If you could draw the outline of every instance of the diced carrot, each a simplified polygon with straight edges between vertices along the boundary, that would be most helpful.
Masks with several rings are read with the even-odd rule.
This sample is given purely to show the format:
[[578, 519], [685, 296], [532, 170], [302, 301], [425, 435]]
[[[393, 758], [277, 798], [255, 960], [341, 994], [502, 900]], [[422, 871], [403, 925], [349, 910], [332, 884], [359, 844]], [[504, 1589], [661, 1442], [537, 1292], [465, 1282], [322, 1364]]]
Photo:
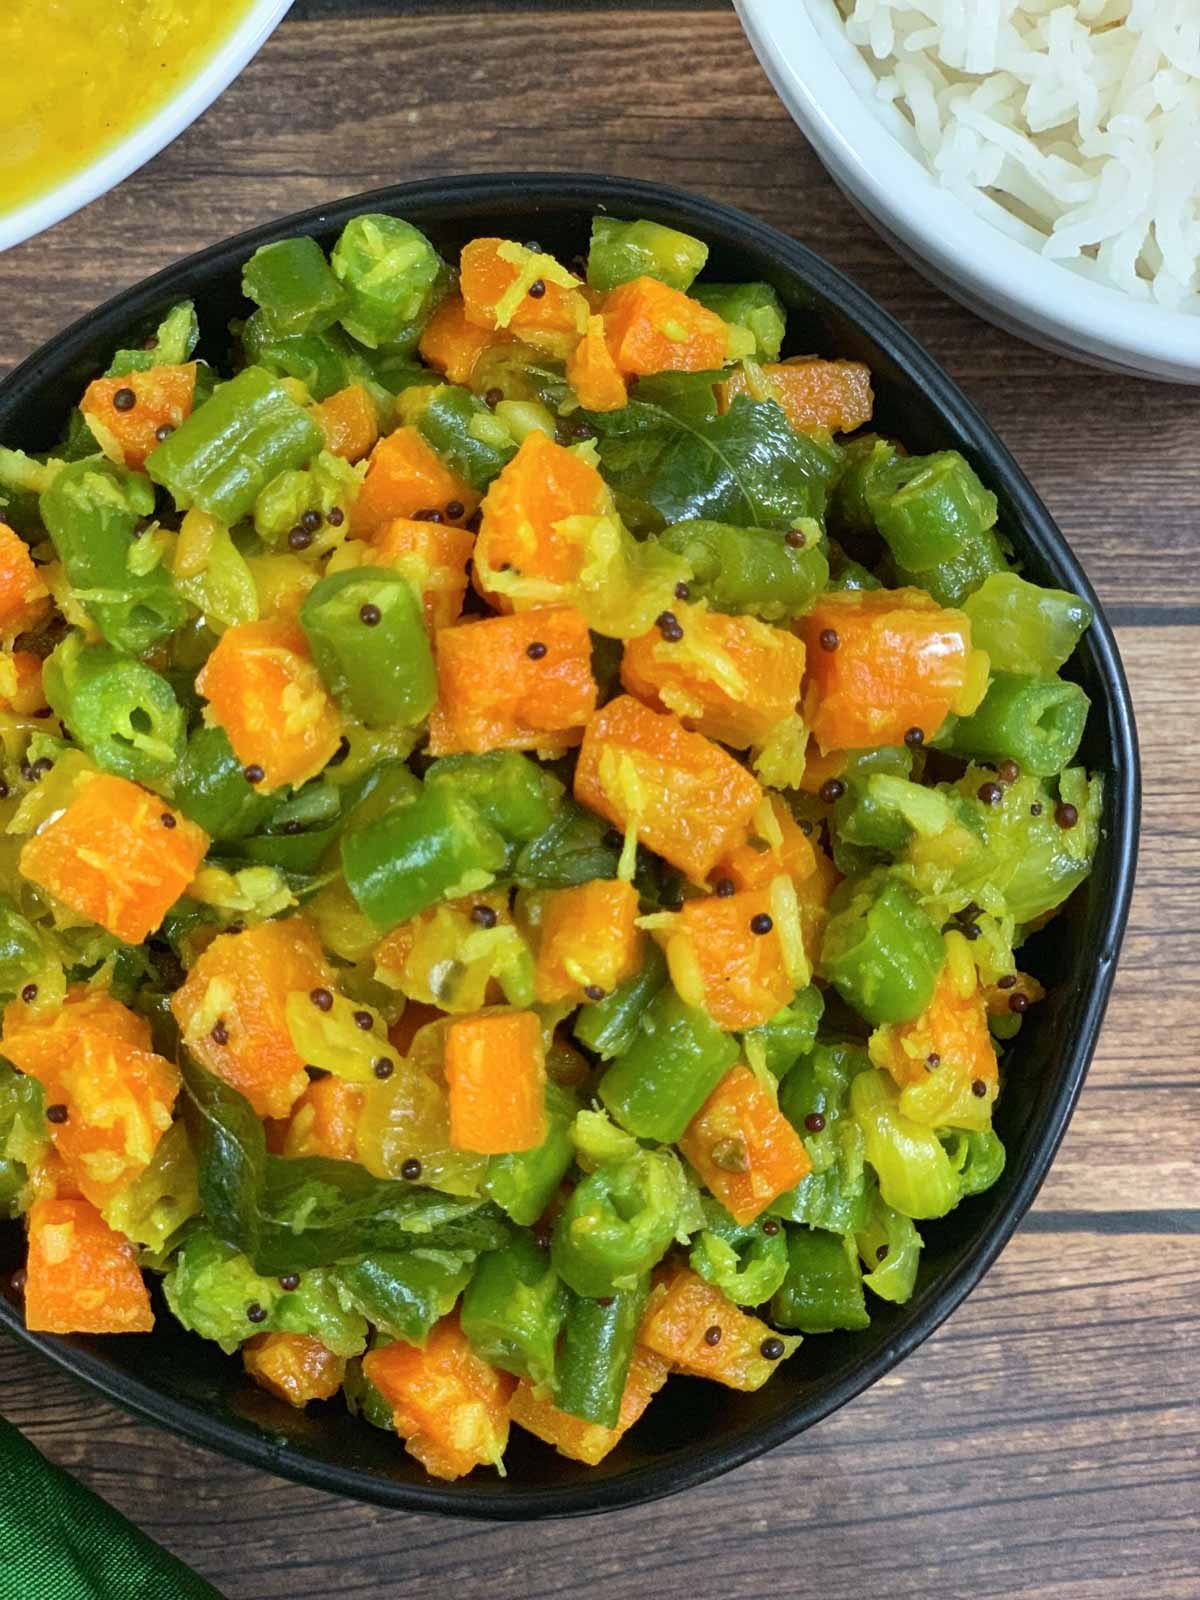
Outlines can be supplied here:
[[241, 1349], [246, 1372], [260, 1387], [298, 1409], [303, 1409], [309, 1402], [332, 1399], [338, 1392], [345, 1378], [347, 1362], [311, 1335], [288, 1333], [259, 1334], [248, 1341]]
[[709, 1190], [742, 1226], [753, 1222], [778, 1196], [795, 1186], [812, 1168], [803, 1141], [749, 1068], [739, 1063], [721, 1081], [682, 1135], [678, 1146]]
[[309, 1083], [303, 1060], [293, 1045], [286, 1021], [287, 994], [332, 987], [331, 973], [312, 927], [302, 915], [258, 924], [241, 933], [218, 934], [199, 957], [170, 1003], [187, 1047], [208, 1071], [226, 1080], [246, 1097], [260, 1117], [286, 1118]]
[[357, 462], [369, 454], [379, 438], [379, 425], [375, 404], [364, 385], [354, 384], [341, 389], [311, 409], [311, 416], [321, 429], [329, 452], [352, 463]]
[[[658, 1273], [638, 1336], [641, 1343], [670, 1363], [678, 1371], [714, 1380], [736, 1390], [753, 1391], [761, 1387], [778, 1367], [779, 1359], [792, 1353], [800, 1342], [799, 1338], [775, 1334], [765, 1322], [740, 1310], [717, 1289], [686, 1267], [670, 1267]], [[772, 1361], [762, 1353], [763, 1343], [772, 1338], [783, 1346], [781, 1356]], [[716, 1343], [706, 1335], [713, 1326], [721, 1331]]]
[[728, 878], [736, 890], [764, 888], [782, 872], [797, 886], [816, 871], [816, 848], [781, 796], [770, 794], [769, 800], [774, 829], [778, 831], [778, 843], [759, 836], [737, 845], [719, 864], [714, 874], [715, 879]]
[[[98, 379], [89, 384], [79, 406], [85, 418], [94, 418], [102, 430], [119, 445], [126, 467], [141, 471], [148, 456], [158, 446], [160, 428], [174, 429], [191, 414], [196, 380], [196, 362], [179, 365], [165, 365], [116, 377]], [[126, 403], [129, 396], [133, 396], [133, 404]]]
[[728, 326], [720, 317], [680, 291], [645, 275], [612, 289], [603, 302], [603, 318], [607, 340], [616, 370], [625, 375], [648, 375], [665, 371], [704, 371], [721, 367], [725, 360], [728, 342]]
[[370, 455], [367, 473], [351, 511], [351, 532], [354, 537], [370, 539], [378, 527], [397, 518], [412, 518], [423, 510], [437, 510], [445, 516], [447, 506], [455, 504], [464, 507], [460, 517], [446, 519], [463, 521], [473, 514], [479, 503], [479, 495], [445, 466], [415, 426], [406, 425], [381, 438]]
[[509, 1428], [508, 1404], [516, 1381], [511, 1376], [492, 1367], [474, 1352], [453, 1314], [434, 1326], [423, 1349], [398, 1341], [368, 1353], [363, 1359], [363, 1373], [392, 1409], [394, 1424], [408, 1451], [435, 1477], [454, 1480], [481, 1465], [500, 1466], [507, 1443]]
[[461, 614], [475, 538], [468, 530], [453, 524], [397, 518], [379, 527], [373, 535], [371, 560], [396, 569], [406, 577], [421, 597], [426, 626], [431, 635], [455, 623]]
[[921, 1121], [936, 1121], [938, 1126], [985, 1126], [999, 1088], [998, 1063], [987, 1020], [988, 1011], [985, 993], [978, 985], [974, 963], [968, 952], [960, 961], [954, 960], [953, 935], [947, 938], [948, 958], [941, 971], [929, 1006], [909, 1023], [882, 1025], [872, 1033], [868, 1048], [874, 1064], [887, 1070], [902, 1091], [901, 1110]]
[[610, 701], [589, 721], [576, 767], [574, 797], [622, 829], [636, 828], [639, 840], [697, 882], [703, 882], [719, 860], [744, 838], [749, 823], [763, 795], [758, 783], [733, 757], [702, 735], [688, 731], [674, 714], [654, 712], [629, 695]]
[[[725, 897], [714, 895], [688, 900], [673, 920], [672, 930], [664, 935], [668, 964], [675, 987], [685, 1001], [706, 1010], [724, 1031], [736, 1031], [761, 1025], [791, 1001], [797, 988], [809, 975], [799, 950], [789, 950], [776, 891], [772, 888], [748, 890]], [[789, 891], [783, 915], [795, 921], [794, 894], [784, 877], [773, 881]], [[800, 929], [796, 924], [793, 937], [800, 939]]]
[[604, 318], [599, 315], [590, 315], [586, 330], [567, 363], [566, 378], [583, 408], [597, 412], [607, 412], [621, 408], [627, 401], [626, 383], [617, 367], [605, 336]]
[[193, 823], [137, 784], [111, 775], [85, 772], [77, 778], [68, 807], [24, 843], [19, 858], [20, 874], [84, 918], [96, 923], [126, 943], [138, 944], [159, 927], [166, 912], [190, 884], [208, 847], [208, 836]]
[[0, 708], [21, 715], [31, 715], [46, 708], [47, 702], [43, 687], [42, 659], [29, 650], [0, 651]]
[[446, 297], [438, 307], [424, 329], [418, 346], [419, 354], [424, 362], [443, 374], [451, 384], [469, 385], [480, 354], [493, 346], [512, 342], [511, 337], [504, 332], [468, 320], [462, 295], [455, 294]]
[[[797, 357], [781, 363], [763, 365], [760, 370], [769, 393], [777, 400], [794, 429], [805, 433], [814, 431], [847, 432], [859, 428], [871, 420], [873, 405], [870, 369], [863, 363], [845, 360], [824, 360], [812, 357]], [[719, 391], [724, 408], [739, 395], [750, 392], [745, 370], [738, 368], [733, 370]]]
[[622, 686], [655, 709], [674, 711], [687, 726], [739, 749], [762, 743], [779, 722], [793, 713], [799, 698], [805, 663], [805, 646], [793, 635], [751, 616], [734, 616], [680, 603], [674, 609], [683, 637], [666, 637], [657, 626], [625, 645], [621, 669]]
[[68, 989], [61, 1006], [46, 1008], [35, 994], [30, 1001], [15, 999], [4, 1008], [0, 1053], [26, 1073], [41, 1078], [53, 1072], [61, 1059], [70, 1053], [85, 1034], [101, 1034], [140, 1050], [151, 1050], [151, 1033], [148, 1021], [118, 1001], [108, 991], [79, 984]]
[[537, 1000], [545, 1005], [568, 1000], [573, 1004], [598, 997], [587, 991], [598, 989], [606, 994], [639, 969], [642, 935], [636, 924], [639, 908], [638, 893], [630, 883], [620, 880], [595, 880], [580, 885], [547, 892], [541, 899], [540, 940], [537, 957], [535, 983]]
[[29, 1212], [29, 1250], [26, 1268], [25, 1324], [32, 1332], [98, 1334], [151, 1332], [155, 1322], [133, 1245], [105, 1223], [96, 1207], [84, 1199], [53, 1198], [36, 1200]]
[[524, 580], [545, 585], [541, 605], [560, 597], [578, 576], [587, 558], [582, 540], [570, 536], [569, 518], [599, 516], [610, 504], [609, 493], [596, 467], [535, 429], [493, 481], [482, 504], [482, 520], [476, 548], [475, 586], [496, 609], [512, 610], [514, 603], [508, 596], [489, 593], [482, 574], [510, 570]]
[[513, 1421], [569, 1459], [581, 1461], [595, 1467], [614, 1449], [624, 1435], [641, 1417], [653, 1397], [665, 1384], [671, 1368], [660, 1357], [640, 1347], [635, 1347], [623, 1395], [618, 1423], [612, 1428], [589, 1422], [557, 1408], [549, 1398], [540, 1397], [529, 1379], [520, 1380], [510, 1402], [509, 1411]]
[[32, 559], [28, 545], [11, 527], [0, 521], [0, 638], [10, 641], [20, 633], [36, 626], [48, 612], [50, 604], [49, 591]]
[[540, 1018], [533, 1012], [496, 1012], [452, 1021], [446, 1028], [444, 1069], [449, 1095], [450, 1140], [452, 1148], [482, 1154], [502, 1154], [535, 1148], [546, 1138], [547, 1126], [544, 1098], [546, 1071]]
[[61, 1107], [61, 1121], [48, 1120], [47, 1132], [87, 1200], [101, 1207], [150, 1164], [160, 1139], [170, 1126], [181, 1079], [174, 1063], [102, 1031], [85, 1031], [51, 1064], [45, 1062], [39, 1038], [27, 1055], [19, 1033], [6, 1037], [5, 1050], [11, 1060], [41, 1082], [47, 1106]]
[[968, 713], [980, 703], [987, 686], [987, 656], [971, 647], [971, 621], [961, 612], [942, 607], [921, 589], [900, 589], [827, 593], [796, 626], [807, 644], [807, 672], [803, 703], [805, 720], [822, 750], [846, 750], [900, 744], [909, 728], [919, 728], [927, 741], [935, 736], [950, 712]]
[[[557, 282], [545, 271], [549, 256], [538, 262], [526, 248], [498, 238], [475, 238], [462, 249], [460, 261], [460, 284], [466, 320], [486, 329], [504, 328], [526, 342], [565, 360], [586, 326], [588, 306], [578, 287]], [[541, 294], [527, 292], [540, 282]]]
[[591, 668], [591, 642], [586, 619], [571, 607], [557, 607], [509, 616], [499, 616], [443, 629], [437, 636], [438, 700], [429, 718], [429, 751], [434, 755], [507, 749], [559, 752], [578, 743], [595, 706], [597, 691]]
[[316, 1155], [353, 1162], [357, 1157], [356, 1140], [358, 1119], [362, 1110], [364, 1098], [361, 1087], [332, 1074], [311, 1082], [296, 1102], [286, 1128], [280, 1153], [293, 1157]]
[[287, 785], [299, 786], [320, 771], [338, 749], [342, 733], [342, 719], [313, 662], [303, 630], [294, 619], [280, 616], [233, 626], [222, 635], [196, 679], [196, 689], [208, 699], [211, 719], [224, 729], [239, 760], [248, 768], [261, 768], [257, 783], [263, 793]]

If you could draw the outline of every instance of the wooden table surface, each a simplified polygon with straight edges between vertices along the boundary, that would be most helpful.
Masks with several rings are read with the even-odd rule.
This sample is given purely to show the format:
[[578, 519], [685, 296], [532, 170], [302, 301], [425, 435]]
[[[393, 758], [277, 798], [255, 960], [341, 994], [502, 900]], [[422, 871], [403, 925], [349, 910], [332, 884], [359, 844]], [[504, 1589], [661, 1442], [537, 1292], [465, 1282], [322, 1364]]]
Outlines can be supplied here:
[[500, 1527], [394, 1514], [341, 1501], [226, 1462], [119, 1414], [9, 1342], [0, 1347], [0, 1413], [236, 1600], [367, 1600], [437, 1591], [464, 1600], [528, 1600], [603, 1586], [609, 1600], [665, 1595], [859, 1597], [864, 1595], [1025, 1600], [1196, 1600], [1200, 1593], [1197, 1128], [1200, 1124], [1200, 837], [1194, 816], [1200, 789], [1200, 471], [1197, 467], [1198, 392], [1107, 376], [1037, 351], [978, 321], [901, 263], [840, 196], [772, 93], [726, 4], [477, 0], [303, 0], [241, 79], [177, 144], [103, 200], [0, 260], [0, 369], [13, 363], [100, 300], [195, 248], [279, 214], [404, 178], [496, 169], [592, 170], [669, 181], [739, 205], [812, 245], [901, 318], [976, 400], [1014, 451], [1083, 560], [1117, 629], [1137, 706], [1146, 775], [1139, 885], [1111, 1009], [1080, 1107], [1036, 1207], [981, 1287], [921, 1350], [871, 1391], [806, 1436], [722, 1480], [665, 1503], [580, 1523]]

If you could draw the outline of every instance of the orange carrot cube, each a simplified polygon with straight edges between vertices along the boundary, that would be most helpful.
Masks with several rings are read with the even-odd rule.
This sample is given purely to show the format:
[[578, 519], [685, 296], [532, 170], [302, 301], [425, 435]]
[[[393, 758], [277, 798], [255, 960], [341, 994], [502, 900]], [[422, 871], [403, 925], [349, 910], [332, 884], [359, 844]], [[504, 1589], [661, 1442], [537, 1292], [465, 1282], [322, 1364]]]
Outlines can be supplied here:
[[623, 375], [647, 375], [667, 371], [704, 371], [721, 367], [725, 360], [728, 343], [728, 326], [720, 317], [680, 291], [645, 275], [618, 286], [607, 295], [602, 306], [606, 337], [615, 367]]
[[192, 412], [197, 369], [195, 361], [180, 365], [164, 365], [116, 377], [98, 379], [89, 384], [79, 406], [85, 418], [94, 418], [104, 433], [112, 437], [120, 447], [125, 466], [141, 471], [148, 456], [160, 444], [159, 429], [176, 429]]
[[[777, 400], [794, 430], [805, 433], [816, 431], [847, 432], [861, 427], [871, 420], [873, 405], [870, 369], [861, 362], [843, 360], [823, 360], [812, 357], [797, 357], [781, 363], [763, 365], [760, 370], [770, 395]], [[740, 394], [749, 393], [745, 371], [737, 367], [720, 387], [721, 404], [726, 408]]]
[[590, 1466], [598, 1465], [616, 1446], [624, 1435], [641, 1417], [653, 1397], [665, 1385], [670, 1369], [668, 1364], [650, 1351], [635, 1347], [623, 1395], [618, 1423], [612, 1428], [589, 1422], [557, 1408], [549, 1398], [540, 1397], [529, 1379], [520, 1379], [510, 1402], [510, 1415], [513, 1421], [569, 1459], [581, 1461]]
[[351, 532], [354, 537], [369, 539], [377, 528], [396, 518], [411, 518], [424, 510], [436, 510], [445, 515], [447, 506], [460, 505], [463, 512], [446, 520], [461, 521], [471, 516], [479, 504], [479, 495], [445, 466], [416, 427], [409, 424], [380, 439], [371, 454], [366, 475], [351, 512]]
[[[498, 238], [476, 238], [463, 247], [460, 260], [460, 284], [466, 320], [486, 329], [504, 328], [522, 340], [565, 360], [587, 324], [588, 305], [579, 288], [557, 282], [539, 270], [543, 266], [523, 247]], [[541, 293], [528, 291], [540, 283]]]
[[338, 1392], [345, 1378], [346, 1362], [311, 1335], [287, 1333], [268, 1333], [255, 1336], [243, 1346], [242, 1354], [245, 1371], [261, 1388], [300, 1410], [313, 1401], [332, 1399]]
[[67, 808], [24, 843], [19, 858], [20, 874], [81, 916], [96, 923], [126, 943], [138, 944], [159, 927], [165, 914], [192, 881], [208, 847], [208, 836], [196, 825], [164, 804], [161, 798], [122, 778], [87, 772], [78, 776]]
[[449, 1097], [450, 1144], [454, 1149], [483, 1154], [502, 1154], [535, 1148], [542, 1143], [548, 1130], [544, 1097], [546, 1075], [541, 1023], [535, 1012], [496, 1012], [453, 1020], [446, 1028], [444, 1068]]
[[380, 436], [375, 404], [364, 385], [353, 384], [337, 392], [312, 408], [311, 415], [323, 432], [326, 450], [352, 463], [357, 462], [369, 454]]
[[9, 641], [20, 633], [36, 626], [49, 611], [49, 591], [32, 559], [28, 545], [11, 527], [0, 521], [0, 637]]
[[674, 711], [686, 726], [738, 749], [763, 743], [778, 723], [795, 712], [805, 666], [805, 646], [795, 636], [751, 616], [732, 616], [681, 603], [674, 608], [683, 638], [666, 637], [657, 626], [639, 638], [626, 642], [620, 676], [625, 689], [656, 709]]
[[882, 1025], [870, 1036], [869, 1051], [874, 1064], [887, 1070], [901, 1090], [901, 1110], [921, 1121], [971, 1128], [986, 1126], [999, 1089], [998, 1063], [988, 1024], [987, 996], [979, 984], [970, 955], [960, 964], [948, 958], [940, 973], [929, 1006], [912, 1022]]
[[492, 1367], [474, 1352], [453, 1314], [435, 1325], [423, 1349], [398, 1341], [368, 1353], [363, 1359], [363, 1373], [392, 1408], [395, 1429], [405, 1442], [405, 1448], [435, 1477], [455, 1480], [481, 1465], [500, 1466], [507, 1443], [509, 1430], [508, 1403], [516, 1380]]
[[[779, 1360], [791, 1354], [800, 1343], [799, 1337], [776, 1335], [765, 1322], [740, 1310], [717, 1289], [686, 1267], [673, 1267], [661, 1272], [652, 1291], [639, 1334], [640, 1343], [680, 1371], [713, 1380], [736, 1390], [757, 1391], [778, 1367]], [[763, 1354], [763, 1344], [770, 1339], [782, 1349], [774, 1360]], [[720, 1330], [720, 1338], [714, 1343], [706, 1335], [713, 1326]]]
[[480, 355], [492, 346], [513, 342], [507, 333], [468, 320], [463, 296], [456, 294], [445, 297], [424, 328], [418, 347], [421, 360], [443, 374], [450, 384], [469, 385]]
[[525, 586], [538, 585], [532, 604], [546, 604], [563, 597], [588, 559], [581, 539], [571, 537], [568, 518], [600, 516], [611, 504], [607, 487], [596, 468], [569, 449], [534, 430], [493, 481], [482, 504], [482, 519], [475, 555], [475, 584], [497, 609], [510, 610], [518, 603], [506, 595], [491, 595], [486, 588], [488, 574], [509, 571], [523, 580]]
[[134, 1246], [105, 1223], [96, 1207], [84, 1199], [50, 1198], [36, 1200], [29, 1213], [29, 1250], [26, 1268], [25, 1315], [27, 1329], [34, 1332], [98, 1334], [150, 1332], [155, 1324], [148, 1292], [138, 1266]]
[[453, 524], [397, 518], [379, 527], [372, 536], [372, 560], [401, 572], [420, 595], [426, 626], [431, 635], [455, 623], [461, 614], [475, 538], [468, 530]]
[[594, 710], [597, 692], [591, 666], [591, 642], [586, 619], [570, 607], [559, 607], [491, 618], [444, 629], [437, 636], [438, 700], [429, 718], [429, 748], [432, 755], [510, 749], [560, 752], [579, 742], [586, 722]]
[[796, 1185], [812, 1168], [803, 1141], [749, 1068], [738, 1064], [719, 1083], [679, 1140], [679, 1147], [706, 1186], [740, 1225], [753, 1222], [777, 1197]]
[[987, 686], [987, 656], [971, 648], [971, 624], [962, 612], [942, 607], [921, 589], [900, 589], [827, 593], [796, 626], [807, 645], [807, 670], [802, 715], [821, 750], [849, 750], [901, 744], [908, 729], [919, 728], [927, 741], [935, 736], [950, 712], [970, 713], [982, 698]]
[[304, 1061], [293, 1044], [286, 1020], [287, 996], [294, 991], [307, 993], [332, 986], [332, 975], [312, 927], [302, 915], [261, 923], [240, 933], [220, 934], [205, 948], [172, 998], [171, 1007], [187, 1047], [208, 1071], [224, 1079], [248, 1099], [259, 1117], [286, 1118], [309, 1084]]
[[[772, 890], [755, 889], [724, 897], [715, 895], [689, 900], [675, 917], [673, 930], [666, 939], [667, 961], [677, 990], [689, 1004], [702, 1005], [723, 1030], [736, 1031], [761, 1025], [791, 1001], [799, 984], [808, 979], [798, 952], [789, 954]], [[698, 980], [700, 993], [693, 993]]]
[[295, 1104], [283, 1137], [281, 1152], [290, 1157], [317, 1155], [335, 1159], [353, 1161], [357, 1159], [357, 1126], [364, 1102], [362, 1087], [331, 1074], [311, 1082]]
[[698, 882], [703, 882], [719, 860], [744, 838], [748, 824], [763, 795], [758, 783], [733, 757], [702, 735], [688, 731], [674, 714], [654, 712], [629, 695], [608, 702], [588, 723], [577, 764], [574, 789], [576, 799], [623, 830], [635, 826], [640, 841]]
[[588, 319], [586, 331], [567, 362], [566, 377], [582, 407], [597, 412], [607, 412], [621, 408], [627, 401], [627, 387], [606, 340], [604, 320], [601, 315], [591, 315]]
[[224, 729], [238, 758], [249, 770], [260, 769], [256, 782], [263, 793], [287, 785], [299, 785], [316, 775], [337, 751], [342, 735], [342, 719], [312, 660], [305, 634], [296, 619], [279, 616], [229, 627], [221, 637], [195, 681], [198, 691], [208, 700], [211, 719]]
[[550, 891], [542, 897], [539, 947], [536, 964], [535, 985], [538, 1002], [545, 1004], [601, 998], [590, 991], [599, 990], [606, 994], [637, 971], [640, 964], [642, 935], [636, 924], [639, 907], [637, 890], [623, 880], [595, 880], [572, 887]]

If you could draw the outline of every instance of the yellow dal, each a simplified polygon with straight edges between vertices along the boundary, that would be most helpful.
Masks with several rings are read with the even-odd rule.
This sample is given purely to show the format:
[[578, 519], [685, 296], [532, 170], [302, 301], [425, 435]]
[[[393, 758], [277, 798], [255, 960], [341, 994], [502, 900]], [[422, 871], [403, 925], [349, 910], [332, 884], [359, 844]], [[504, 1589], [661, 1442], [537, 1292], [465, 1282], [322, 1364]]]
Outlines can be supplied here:
[[142, 124], [200, 69], [248, 8], [249, 0], [0, 0], [0, 214], [55, 188]]

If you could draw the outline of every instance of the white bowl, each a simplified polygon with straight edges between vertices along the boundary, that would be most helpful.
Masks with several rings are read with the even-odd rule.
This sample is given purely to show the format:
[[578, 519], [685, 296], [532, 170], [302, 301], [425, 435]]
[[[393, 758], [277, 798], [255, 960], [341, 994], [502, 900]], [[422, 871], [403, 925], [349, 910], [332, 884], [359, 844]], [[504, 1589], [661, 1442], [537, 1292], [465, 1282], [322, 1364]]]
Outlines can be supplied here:
[[875, 73], [845, 33], [833, 0], [734, 0], [750, 41], [771, 82], [836, 182], [889, 242], [943, 289], [985, 318], [1045, 348], [1110, 370], [1181, 383], [1200, 384], [1200, 316], [1161, 308], [1090, 279], [1006, 235], [941, 186], [918, 157], [915, 136], [901, 113], [877, 99]]
[[291, 5], [292, 0], [256, 0], [198, 71], [154, 114], [85, 167], [45, 193], [14, 210], [0, 214], [0, 252], [49, 227], [108, 191], [170, 143], [210, 105], [254, 56]]

